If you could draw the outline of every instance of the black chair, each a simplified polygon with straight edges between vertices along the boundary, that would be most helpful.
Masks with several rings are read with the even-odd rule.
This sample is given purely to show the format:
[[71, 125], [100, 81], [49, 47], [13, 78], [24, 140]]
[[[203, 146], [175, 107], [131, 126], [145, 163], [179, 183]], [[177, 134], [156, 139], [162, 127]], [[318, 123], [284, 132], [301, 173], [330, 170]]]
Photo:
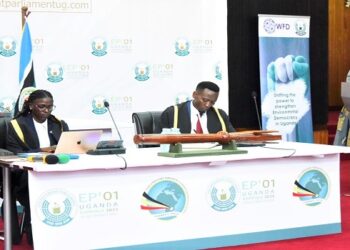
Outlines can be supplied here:
[[[1, 151], [5, 153], [3, 154], [6, 155], [5, 150], [6, 149], [7, 133], [8, 122], [11, 120], [11, 114], [9, 113], [0, 113], [0, 135], [1, 133], [0, 140], [0, 149], [4, 149]], [[7, 152], [9, 152], [8, 150]]]
[[[162, 129], [161, 124], [160, 117], [162, 113], [161, 111], [147, 111], [145, 112], [136, 112], [132, 114], [132, 122], [134, 123], [135, 133], [136, 134], [160, 134]], [[139, 148], [152, 147], [157, 147], [161, 145], [157, 144], [152, 144], [150, 145], [138, 145]]]
[[[6, 151], [7, 132], [8, 122], [10, 121], [11, 117], [10, 113], [0, 113], [0, 155], [1, 156], [13, 155], [13, 153], [7, 150]], [[0, 171], [0, 197], [2, 197], [2, 191], [3, 193], [2, 186], [2, 182], [3, 178], [2, 175], [2, 171]]]
[[[21, 218], [20, 219], [19, 224], [18, 222], [17, 205], [15, 200], [11, 201], [11, 210], [16, 212], [13, 213], [13, 218], [11, 218], [12, 236], [12, 242], [17, 245], [20, 241], [24, 230], [24, 220], [25, 216], [24, 209]], [[0, 113], [0, 135], [1, 133], [0, 140], [0, 156], [4, 156], [13, 155], [13, 153], [7, 150], [6, 149], [7, 134], [8, 128], [8, 123], [9, 123], [11, 119], [11, 115], [8, 113]], [[0, 173], [0, 197], [3, 197], [3, 175], [1, 170]], [[2, 232], [0, 232], [0, 240], [4, 240], [4, 237], [2, 236]], [[11, 190], [12, 194], [13, 196], [13, 190]], [[3, 211], [2, 207], [1, 205], [1, 210]]]

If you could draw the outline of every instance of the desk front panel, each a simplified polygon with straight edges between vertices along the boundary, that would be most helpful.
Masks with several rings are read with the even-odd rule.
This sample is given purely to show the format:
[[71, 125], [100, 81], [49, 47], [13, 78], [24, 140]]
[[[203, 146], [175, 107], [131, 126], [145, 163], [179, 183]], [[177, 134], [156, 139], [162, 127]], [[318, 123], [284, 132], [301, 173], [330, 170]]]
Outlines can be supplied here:
[[339, 172], [339, 154], [332, 154], [321, 157], [298, 157], [274, 159], [250, 160], [227, 162], [216, 162], [214, 166], [206, 163], [194, 163], [182, 165], [132, 168], [124, 170], [93, 170], [66, 172], [30, 172], [29, 177], [33, 232], [35, 249], [71, 249], [115, 249], [119, 247], [128, 247], [132, 249], [194, 249], [236, 245], [275, 240], [336, 233], [341, 231]]

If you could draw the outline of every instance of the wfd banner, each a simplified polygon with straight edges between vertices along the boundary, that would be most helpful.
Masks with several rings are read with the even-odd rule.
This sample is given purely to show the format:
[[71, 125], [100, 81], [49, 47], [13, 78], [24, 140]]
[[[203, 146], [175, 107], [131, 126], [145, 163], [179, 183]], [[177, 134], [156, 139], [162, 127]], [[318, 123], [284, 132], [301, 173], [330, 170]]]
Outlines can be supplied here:
[[262, 106], [262, 123], [263, 129], [271, 130], [272, 129], [277, 130], [282, 134], [283, 140], [302, 142], [313, 142], [312, 113], [311, 107], [310, 84], [309, 51], [309, 30], [310, 18], [302, 16], [259, 15], [259, 45], [260, 67], [260, 83]]

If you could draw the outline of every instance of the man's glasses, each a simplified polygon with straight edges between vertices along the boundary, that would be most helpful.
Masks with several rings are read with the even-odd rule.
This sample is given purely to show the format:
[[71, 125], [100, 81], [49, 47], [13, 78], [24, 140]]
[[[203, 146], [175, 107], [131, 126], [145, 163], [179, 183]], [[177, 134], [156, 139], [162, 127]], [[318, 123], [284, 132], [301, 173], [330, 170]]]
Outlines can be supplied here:
[[35, 104], [36, 107], [41, 111], [46, 110], [51, 111], [55, 109], [57, 107], [54, 105], [48, 105], [48, 106], [44, 104]]

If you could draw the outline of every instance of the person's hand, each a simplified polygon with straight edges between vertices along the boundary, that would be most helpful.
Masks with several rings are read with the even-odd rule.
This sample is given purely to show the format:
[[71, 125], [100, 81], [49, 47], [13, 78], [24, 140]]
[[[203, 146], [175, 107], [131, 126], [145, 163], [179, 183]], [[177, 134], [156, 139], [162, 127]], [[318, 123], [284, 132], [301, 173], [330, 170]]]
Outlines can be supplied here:
[[41, 152], [52, 153], [54, 153], [56, 148], [56, 146], [49, 146], [51, 147], [46, 147], [40, 148]]
[[268, 91], [272, 91], [276, 89], [276, 84], [282, 83], [287, 84], [290, 82], [299, 79], [303, 79], [306, 83], [307, 74], [309, 70], [309, 65], [306, 60], [303, 56], [298, 56], [288, 55], [285, 57], [280, 57], [275, 60], [268, 65], [267, 69]]

